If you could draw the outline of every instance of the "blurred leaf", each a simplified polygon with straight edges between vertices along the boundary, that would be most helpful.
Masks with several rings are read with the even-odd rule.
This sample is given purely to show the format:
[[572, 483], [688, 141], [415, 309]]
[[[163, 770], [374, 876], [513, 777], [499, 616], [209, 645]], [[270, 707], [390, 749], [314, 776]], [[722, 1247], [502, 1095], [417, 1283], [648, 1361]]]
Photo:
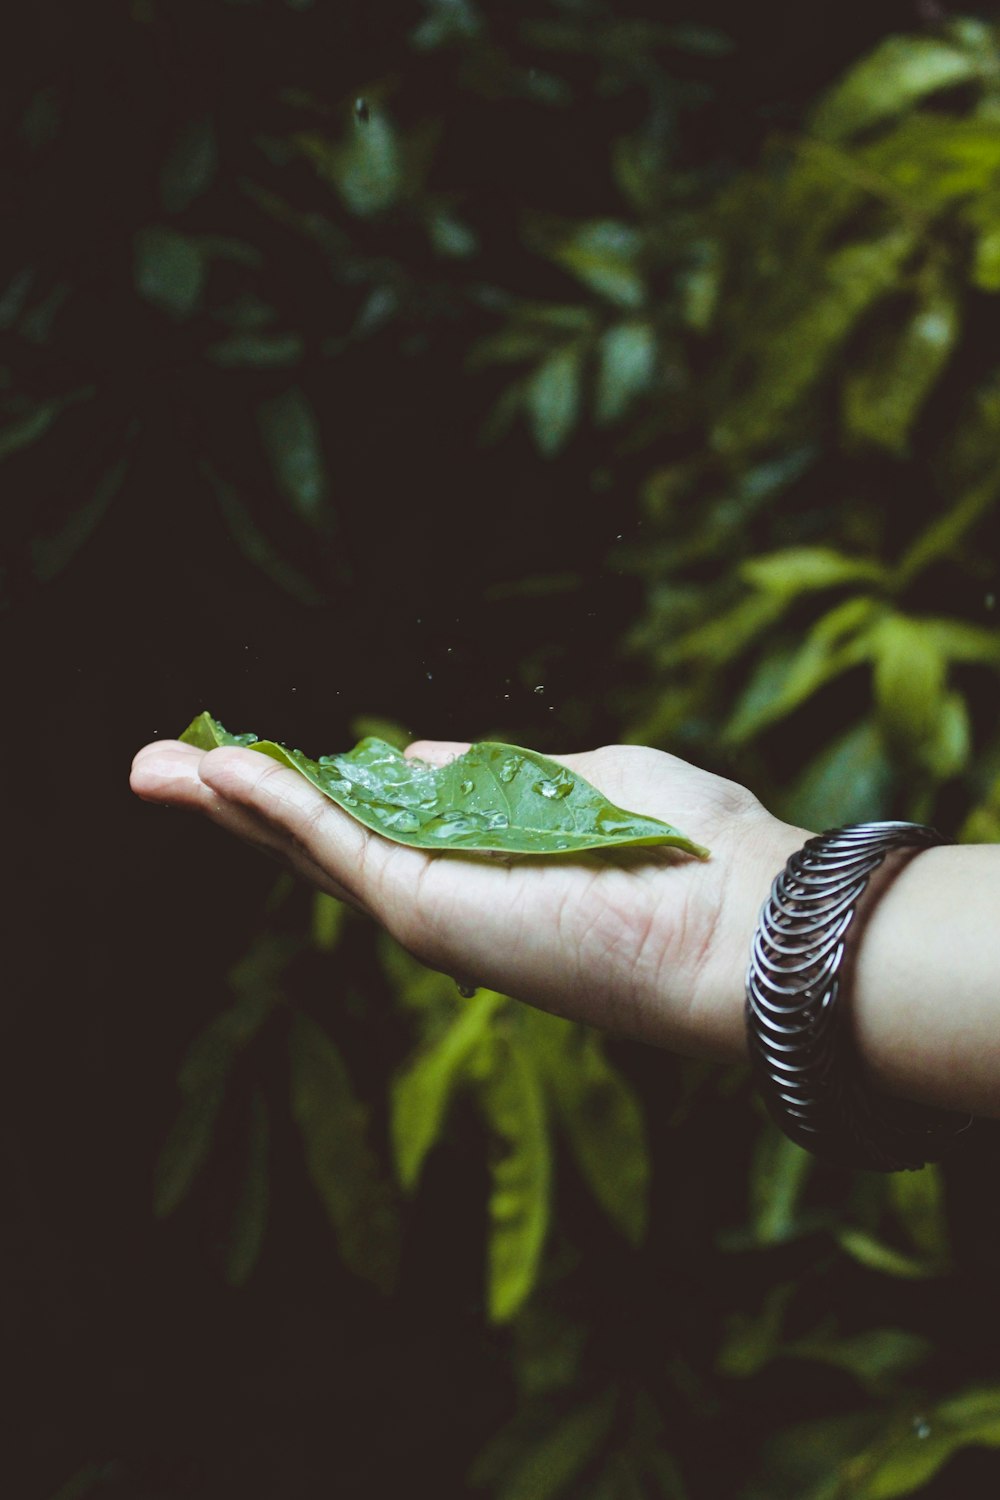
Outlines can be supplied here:
[[862, 1387], [874, 1397], [884, 1396], [897, 1387], [901, 1379], [927, 1360], [934, 1350], [930, 1340], [906, 1330], [890, 1327], [873, 1327], [843, 1338], [837, 1338], [824, 1333], [798, 1340], [777, 1351], [784, 1357], [798, 1358], [830, 1365], [844, 1370], [855, 1378]]
[[226, 1082], [232, 1060], [232, 1054], [220, 1048], [217, 1059], [217, 1074], [213, 1077], [207, 1077], [196, 1086], [185, 1088], [181, 1107], [169, 1132], [159, 1157], [154, 1180], [154, 1213], [159, 1219], [168, 1216], [186, 1196], [207, 1158], [225, 1095]]
[[616, 1405], [616, 1391], [610, 1390], [556, 1422], [504, 1479], [496, 1491], [496, 1500], [552, 1500], [567, 1494], [567, 1487], [578, 1478], [608, 1437]]
[[615, 325], [602, 336], [595, 408], [595, 416], [599, 424], [610, 423], [620, 418], [635, 397], [648, 389], [655, 371], [656, 357], [656, 340], [652, 327], [647, 323], [630, 322]]
[[858, 134], [881, 122], [903, 113], [914, 104], [933, 93], [975, 79], [983, 64], [975, 54], [932, 38], [896, 36], [888, 38], [864, 57], [822, 101], [813, 114], [811, 125], [814, 133], [832, 141]]
[[70, 405], [90, 397], [94, 393], [89, 387], [75, 392], [40, 402], [27, 410], [15, 416], [8, 426], [0, 429], [0, 460], [37, 441], [50, 427], [58, 415]]
[[929, 1164], [920, 1170], [892, 1174], [888, 1180], [889, 1199], [915, 1250], [929, 1261], [946, 1267], [950, 1260], [950, 1251], [943, 1177], [941, 1169], [937, 1164]]
[[782, 805], [781, 816], [797, 825], [818, 831], [850, 823], [882, 819], [887, 815], [894, 783], [894, 768], [876, 724], [866, 718], [835, 739], [821, 751], [803, 771]]
[[530, 378], [525, 389], [525, 399], [536, 443], [545, 456], [552, 457], [565, 445], [580, 416], [582, 352], [578, 345], [568, 345], [545, 359]]
[[175, 138], [163, 167], [160, 180], [161, 203], [167, 213], [178, 213], [185, 209], [208, 189], [217, 171], [218, 161], [217, 143], [213, 121], [207, 117], [187, 121]]
[[251, 1101], [244, 1176], [231, 1227], [226, 1266], [226, 1278], [230, 1285], [241, 1286], [248, 1280], [258, 1260], [266, 1226], [268, 1206], [268, 1168], [269, 1126], [267, 1106], [260, 1091], [255, 1089]]
[[31, 542], [32, 569], [39, 582], [48, 582], [55, 577], [70, 563], [99, 525], [114, 498], [120, 489], [128, 466], [128, 457], [124, 457], [102, 477], [89, 500], [79, 507], [58, 530], [47, 535], [36, 535]]
[[833, 252], [822, 263], [822, 282], [815, 291], [809, 289], [805, 304], [781, 329], [774, 328], [760, 350], [756, 377], [725, 415], [715, 432], [715, 443], [723, 452], [749, 448], [774, 438], [786, 413], [813, 385], [832, 356], [863, 313], [895, 284], [901, 266], [916, 242], [916, 233], [911, 227], [896, 227], [872, 240], [851, 244]]
[[864, 1500], [892, 1500], [898, 1496], [910, 1494], [926, 1485], [957, 1451], [968, 1446], [1000, 1447], [1000, 1400], [996, 1391], [984, 1390], [942, 1402], [933, 1410], [912, 1420], [906, 1433], [890, 1444], [887, 1452], [879, 1452], [878, 1444], [866, 1465], [863, 1458], [865, 1481], [859, 1492]]
[[535, 1285], [549, 1222], [551, 1164], [549, 1139], [541, 1084], [528, 1050], [511, 1038], [499, 1038], [490, 1075], [478, 1095], [488, 1126], [502, 1144], [502, 1153], [491, 1164], [492, 1188], [489, 1203], [490, 1231], [488, 1257], [488, 1305], [491, 1321], [505, 1322], [514, 1316]]
[[323, 891], [316, 891], [313, 896], [311, 934], [313, 946], [321, 952], [332, 952], [337, 946], [348, 910], [347, 905], [343, 902]]
[[32, 267], [25, 267], [13, 276], [0, 297], [0, 331], [5, 331], [15, 325], [23, 310], [35, 279], [36, 273]]
[[717, 1368], [722, 1375], [732, 1378], [747, 1378], [756, 1374], [782, 1352], [781, 1337], [785, 1317], [795, 1289], [790, 1282], [772, 1287], [768, 1292], [761, 1311], [756, 1315], [735, 1314], [729, 1321], [724, 1342], [717, 1357]]
[[134, 249], [134, 272], [136, 288], [140, 296], [161, 310], [179, 318], [187, 318], [200, 303], [205, 277], [205, 264], [201, 248], [190, 237], [165, 227], [151, 227], [137, 232]]
[[922, 747], [933, 740], [942, 709], [947, 662], [937, 644], [921, 622], [898, 614], [887, 614], [869, 634], [875, 660], [874, 689], [880, 724], [888, 744], [916, 756]]
[[451, 1094], [468, 1059], [488, 1035], [493, 1015], [504, 1002], [503, 996], [491, 991], [480, 991], [459, 1009], [450, 1027], [410, 1061], [392, 1085], [392, 1136], [398, 1179], [405, 1189], [412, 1190], [416, 1187], [425, 1157], [440, 1135]]
[[261, 403], [258, 409], [258, 419], [263, 443], [280, 490], [301, 518], [314, 528], [325, 529], [332, 518], [328, 502], [328, 489], [318, 423], [312, 406], [299, 388], [294, 387]]
[[451, 258], [466, 258], [474, 254], [478, 247], [477, 236], [471, 228], [453, 214], [440, 208], [433, 211], [428, 220], [428, 229], [432, 245], [439, 255]]
[[306, 607], [317, 607], [325, 603], [325, 596], [303, 575], [279, 556], [257, 525], [250, 512], [237, 495], [235, 489], [220, 478], [208, 464], [202, 464], [202, 471], [212, 488], [231, 535], [244, 557], [280, 588]]
[[292, 1112], [301, 1133], [308, 1171], [333, 1229], [344, 1264], [387, 1294], [395, 1284], [399, 1253], [399, 1233], [393, 1194], [367, 1141], [367, 1112], [356, 1098], [342, 1057], [328, 1034], [302, 1013], [296, 1014], [290, 1038]]
[[631, 225], [615, 220], [601, 220], [583, 224], [576, 229], [571, 239], [554, 252], [554, 258], [581, 281], [617, 306], [632, 309], [641, 306], [646, 296], [645, 282], [636, 264], [642, 241], [639, 232]]
[[877, 561], [847, 556], [829, 547], [792, 547], [778, 552], [749, 559], [740, 565], [740, 575], [755, 587], [791, 597], [803, 592], [826, 589], [857, 581], [883, 582], [887, 572]]
[[995, 467], [979, 482], [969, 488], [963, 496], [932, 521], [907, 549], [893, 571], [893, 586], [898, 592], [909, 586], [924, 569], [952, 553], [964, 537], [988, 512], [995, 505], [1000, 489], [1000, 467]]
[[852, 372], [843, 385], [844, 419], [848, 433], [898, 454], [905, 452], [919, 410], [937, 381], [959, 337], [959, 307], [951, 290], [938, 283], [923, 294], [917, 307], [891, 341], [881, 343], [868, 364]]
[[524, 1014], [531, 1039], [531, 1051], [542, 1071], [546, 1087], [579, 1170], [605, 1212], [633, 1244], [639, 1245], [645, 1236], [649, 1207], [650, 1155], [642, 1109], [630, 1084], [608, 1061], [599, 1035], [539, 1011]]
[[869, 1269], [897, 1278], [922, 1280], [941, 1274], [938, 1266], [905, 1254], [886, 1245], [867, 1232], [859, 1229], [846, 1227], [839, 1230], [836, 1237], [842, 1249], [855, 1260]]
[[284, 368], [298, 362], [303, 352], [303, 339], [297, 334], [270, 334], [245, 332], [236, 334], [214, 344], [206, 351], [212, 361], [224, 368]]
[[346, 143], [335, 143], [315, 133], [302, 133], [295, 138], [295, 143], [314, 164], [322, 176], [334, 183], [348, 208], [361, 217], [373, 216], [389, 208], [396, 200], [404, 186], [398, 145], [395, 133], [384, 111], [371, 107], [367, 120], [354, 124]]
[[815, 1158], [793, 1142], [768, 1122], [760, 1134], [754, 1155], [750, 1178], [751, 1222], [756, 1242], [763, 1245], [780, 1244], [798, 1233], [801, 1200], [815, 1164]]
[[[855, 624], [863, 620], [874, 606], [870, 600], [851, 600], [819, 621], [808, 634], [800, 647], [776, 663], [766, 658], [745, 689], [724, 731], [726, 740], [734, 744], [742, 743], [799, 708], [821, 688], [845, 672], [867, 660], [872, 653], [869, 632], [862, 630], [852, 635], [840, 629], [841, 622]], [[841, 641], [840, 634], [847, 634], [847, 640]]]

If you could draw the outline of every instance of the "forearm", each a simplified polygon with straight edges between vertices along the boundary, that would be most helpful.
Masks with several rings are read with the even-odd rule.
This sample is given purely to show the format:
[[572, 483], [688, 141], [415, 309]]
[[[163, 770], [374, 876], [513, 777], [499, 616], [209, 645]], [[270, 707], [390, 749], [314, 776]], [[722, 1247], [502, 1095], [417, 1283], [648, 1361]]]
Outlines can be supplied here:
[[[848, 960], [843, 971], [843, 1002], [848, 1006], [857, 1047], [874, 1087], [893, 1095], [980, 1115], [1000, 1117], [1000, 845], [965, 845], [893, 852], [871, 877], [846, 936]], [[752, 870], [733, 905], [736, 924], [728, 924], [727, 1002], [719, 1008], [714, 1051], [719, 1055], [747, 1057], [743, 1015], [743, 977], [760, 906], [783, 863], [811, 836], [808, 831], [776, 822], [765, 846], [748, 865]]]
[[875, 1083], [891, 1093], [976, 1114], [1000, 1117], [1000, 845], [940, 846], [909, 856], [893, 856], [902, 866], [874, 902], [858, 943], [851, 1002], [858, 1045]]

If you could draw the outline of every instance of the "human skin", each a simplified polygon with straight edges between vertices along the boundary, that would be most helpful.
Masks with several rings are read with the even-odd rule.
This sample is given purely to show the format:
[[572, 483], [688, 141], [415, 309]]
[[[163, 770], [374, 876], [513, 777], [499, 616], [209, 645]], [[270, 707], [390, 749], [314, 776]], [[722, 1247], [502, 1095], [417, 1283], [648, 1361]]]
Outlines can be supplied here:
[[[748, 789], [663, 752], [629, 745], [554, 757], [581, 774], [616, 804], [663, 818], [712, 851], [705, 861], [667, 847], [538, 860], [428, 853], [390, 842], [364, 828], [298, 774], [253, 751], [230, 746], [207, 751], [174, 741], [157, 741], [141, 749], [133, 761], [131, 787], [144, 800], [199, 812], [227, 831], [276, 857], [296, 874], [373, 917], [421, 961], [466, 983], [484, 985], [568, 1017], [689, 1056], [745, 1062], [744, 973], [760, 908], [778, 871], [812, 834], [772, 816]], [[975, 846], [892, 853], [859, 902], [851, 1003], [858, 1045], [876, 1087], [901, 1096], [981, 1114], [1000, 1114], [1000, 1049], [994, 976], [1000, 959], [1000, 847]], [[463, 743], [418, 740], [405, 753], [440, 765], [469, 747]]]

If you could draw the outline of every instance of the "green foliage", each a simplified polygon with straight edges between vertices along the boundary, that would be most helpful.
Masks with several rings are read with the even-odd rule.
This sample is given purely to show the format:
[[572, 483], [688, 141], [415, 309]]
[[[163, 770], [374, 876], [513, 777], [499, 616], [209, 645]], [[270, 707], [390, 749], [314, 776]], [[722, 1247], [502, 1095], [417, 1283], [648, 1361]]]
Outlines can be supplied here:
[[498, 851], [522, 854], [550, 855], [632, 845], [671, 845], [706, 859], [710, 853], [661, 820], [619, 809], [574, 771], [531, 750], [494, 742], [479, 742], [444, 766], [435, 767], [403, 755], [394, 745], [369, 737], [344, 755], [327, 755], [314, 762], [299, 751], [248, 734], [232, 735], [204, 712], [181, 734], [181, 740], [207, 750], [228, 744], [251, 748], [298, 772], [355, 819], [393, 842], [427, 850]]

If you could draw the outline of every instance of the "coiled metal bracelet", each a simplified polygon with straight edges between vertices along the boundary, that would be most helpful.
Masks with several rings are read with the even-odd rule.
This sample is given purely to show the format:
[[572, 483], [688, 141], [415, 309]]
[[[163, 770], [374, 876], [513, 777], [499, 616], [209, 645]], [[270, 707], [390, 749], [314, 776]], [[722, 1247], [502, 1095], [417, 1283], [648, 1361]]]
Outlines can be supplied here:
[[880, 1096], [866, 1080], [841, 995], [840, 973], [845, 957], [845, 936], [870, 877], [889, 851], [904, 847], [924, 848], [945, 843], [933, 827], [905, 822], [868, 822], [830, 830], [807, 841], [777, 877], [762, 908], [746, 976], [746, 1015], [751, 1056], [761, 1093], [775, 1122], [790, 1138], [815, 1154], [843, 1166], [882, 1171], [914, 1169], [939, 1158], [972, 1121], [962, 1116]]

